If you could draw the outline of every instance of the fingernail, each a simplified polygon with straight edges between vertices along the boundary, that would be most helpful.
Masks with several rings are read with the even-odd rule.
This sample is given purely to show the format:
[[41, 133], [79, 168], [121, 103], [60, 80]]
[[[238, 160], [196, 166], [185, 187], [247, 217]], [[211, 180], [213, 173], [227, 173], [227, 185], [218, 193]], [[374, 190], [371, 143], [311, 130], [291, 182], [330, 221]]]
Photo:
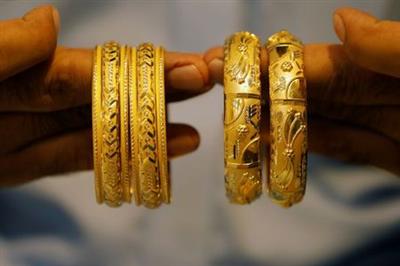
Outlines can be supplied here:
[[60, 17], [59, 13], [57, 9], [53, 7], [52, 10], [52, 15], [54, 23], [57, 33], [59, 33], [60, 25]]
[[334, 16], [334, 26], [336, 33], [339, 38], [343, 43], [345, 42], [346, 32], [345, 26], [343, 20], [340, 15], [336, 14]]
[[202, 76], [200, 72], [196, 66], [194, 65], [186, 65], [184, 66], [178, 67], [170, 71], [168, 75], [169, 82], [172, 87], [179, 89], [189, 89], [187, 88], [199, 89], [203, 87], [204, 85], [204, 81]]
[[223, 77], [223, 67], [224, 63], [222, 59], [218, 58], [215, 58], [208, 63], [208, 66], [210, 74], [211, 81], [216, 82], [221, 82], [221, 78]]

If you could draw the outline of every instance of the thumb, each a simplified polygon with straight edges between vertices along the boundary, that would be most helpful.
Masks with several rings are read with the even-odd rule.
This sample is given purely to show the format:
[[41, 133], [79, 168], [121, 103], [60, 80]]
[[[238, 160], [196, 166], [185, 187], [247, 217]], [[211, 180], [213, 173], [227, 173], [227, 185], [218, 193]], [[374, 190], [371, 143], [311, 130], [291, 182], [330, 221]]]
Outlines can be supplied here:
[[379, 20], [367, 13], [351, 8], [341, 8], [336, 10], [333, 17], [334, 27], [337, 35], [342, 42], [348, 57], [352, 61], [360, 66], [376, 72], [393, 76], [400, 77], [400, 22], [383, 20]]

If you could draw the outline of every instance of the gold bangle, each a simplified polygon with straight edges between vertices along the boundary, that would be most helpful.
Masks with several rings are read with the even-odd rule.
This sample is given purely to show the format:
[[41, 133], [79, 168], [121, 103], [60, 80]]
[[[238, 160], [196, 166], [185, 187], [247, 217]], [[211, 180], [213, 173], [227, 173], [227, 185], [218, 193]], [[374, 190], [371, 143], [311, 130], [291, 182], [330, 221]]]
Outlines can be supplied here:
[[305, 192], [307, 164], [307, 134], [306, 85], [304, 76], [303, 47], [302, 43], [295, 37], [286, 31], [281, 31], [271, 36], [266, 44], [269, 57], [270, 108], [270, 116], [271, 120], [270, 127], [271, 142], [270, 151], [270, 171], [267, 183], [269, 194], [273, 201], [284, 207], [289, 207], [295, 203], [301, 201]]
[[165, 95], [164, 72], [164, 49], [161, 47], [157, 47], [155, 51], [155, 81], [156, 97], [157, 105], [156, 109], [157, 113], [157, 136], [159, 172], [159, 177], [161, 184], [161, 196], [164, 203], [170, 203], [170, 182], [168, 170], [167, 146], [166, 125], [166, 116]]
[[139, 148], [139, 185], [141, 201], [147, 208], [157, 208], [161, 203], [161, 191], [160, 182], [158, 174], [158, 161], [157, 156], [158, 152], [157, 137], [157, 131], [156, 96], [154, 80], [154, 59], [155, 55], [153, 45], [145, 42], [138, 47], [137, 60], [138, 104], [138, 110], [141, 110], [138, 114], [139, 128], [138, 142]]
[[261, 109], [260, 100], [261, 96], [260, 73], [260, 40], [254, 35], [247, 32], [240, 32], [233, 35], [226, 40], [224, 50], [225, 54], [224, 73], [224, 131], [225, 147], [224, 151], [225, 171], [225, 186], [227, 196], [232, 203], [244, 204], [249, 203], [255, 199], [260, 195], [262, 190], [260, 158], [260, 121]]
[[104, 195], [103, 191], [101, 169], [101, 154], [102, 152], [101, 147], [102, 135], [101, 112], [102, 114], [101, 106], [101, 102], [102, 72], [101, 66], [102, 54], [102, 46], [96, 46], [93, 55], [93, 76], [92, 83], [92, 123], [93, 145], [93, 161], [95, 176], [95, 185], [96, 199], [99, 204], [103, 203], [104, 199]]
[[119, 118], [120, 114], [119, 105], [119, 96], [118, 77], [120, 73], [118, 73], [120, 61], [120, 46], [115, 42], [108, 42], [103, 46], [102, 63], [102, 89], [102, 137], [101, 146], [103, 191], [104, 191], [104, 200], [109, 206], [114, 207], [120, 206], [122, 202], [121, 173], [120, 170], [121, 161], [120, 152], [120, 127]]
[[140, 205], [141, 203], [140, 191], [139, 174], [139, 147], [138, 141], [139, 131], [138, 108], [138, 101], [137, 66], [137, 50], [134, 46], [130, 48], [129, 73], [129, 108], [130, 130], [130, 159], [131, 157], [130, 169], [132, 184], [132, 193], [133, 193], [136, 205]]
[[130, 145], [129, 134], [129, 102], [128, 79], [128, 71], [129, 49], [125, 46], [120, 46], [120, 56], [119, 77], [120, 109], [120, 136], [121, 142], [120, 146], [121, 166], [121, 180], [123, 199], [126, 202], [131, 202], [131, 179], [129, 163], [130, 159], [130, 150], [129, 143]]

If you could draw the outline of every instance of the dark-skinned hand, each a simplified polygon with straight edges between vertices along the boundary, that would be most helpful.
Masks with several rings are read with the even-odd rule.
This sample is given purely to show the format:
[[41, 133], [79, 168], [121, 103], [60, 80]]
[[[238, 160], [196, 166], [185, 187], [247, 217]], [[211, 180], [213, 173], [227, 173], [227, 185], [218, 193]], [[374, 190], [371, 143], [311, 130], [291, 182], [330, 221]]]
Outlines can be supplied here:
[[[400, 176], [400, 22], [380, 20], [366, 13], [350, 8], [343, 8], [336, 11], [333, 18], [335, 30], [342, 44], [338, 45], [330, 44], [313, 44], [305, 45], [304, 51], [305, 71], [308, 93], [309, 125], [309, 147], [311, 151], [325, 155], [329, 157], [355, 163], [376, 165]], [[211, 79], [222, 84], [223, 78], [223, 51], [221, 46], [208, 50], [204, 57], [209, 67]], [[262, 73], [264, 80], [268, 77], [267, 67], [268, 63], [267, 52], [262, 50]], [[264, 141], [268, 143], [267, 126], [264, 130]], [[268, 90], [268, 81], [263, 84], [263, 90]]]
[[[59, 29], [59, 13], [51, 6], [42, 6], [32, 10], [21, 18], [4, 21], [0, 21], [0, 187], [19, 184], [45, 176], [92, 168], [91, 101], [92, 49], [81, 49], [57, 47], [57, 37]], [[210, 88], [208, 81], [208, 68], [201, 55], [185, 53], [166, 52], [166, 92], [167, 102], [180, 101], [201, 94]], [[168, 153], [171, 158], [188, 153], [196, 149], [199, 144], [199, 135], [193, 127], [183, 124], [168, 124], [167, 130], [168, 138]]]

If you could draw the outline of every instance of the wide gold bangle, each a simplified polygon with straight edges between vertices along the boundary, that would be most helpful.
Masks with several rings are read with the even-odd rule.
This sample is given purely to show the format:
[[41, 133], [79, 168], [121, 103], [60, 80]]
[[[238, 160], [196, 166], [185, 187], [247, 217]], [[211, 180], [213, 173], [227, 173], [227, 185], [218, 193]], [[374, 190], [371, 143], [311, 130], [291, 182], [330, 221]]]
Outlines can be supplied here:
[[155, 64], [155, 52], [152, 44], [148, 43], [144, 43], [138, 47], [137, 56], [137, 73], [138, 95], [138, 120], [139, 125], [138, 146], [138, 151], [139, 187], [140, 195], [142, 204], [149, 208], [157, 208], [161, 203], [161, 190], [160, 179], [158, 173], [159, 164], [158, 155], [157, 129], [156, 96], [156, 88], [154, 80], [155, 72], [154, 66]]
[[233, 35], [226, 40], [224, 48], [224, 131], [225, 146], [224, 150], [225, 172], [225, 186], [227, 196], [232, 203], [244, 204], [249, 203], [258, 197], [262, 190], [260, 158], [260, 123], [261, 108], [260, 101], [261, 95], [260, 72], [260, 40], [254, 35], [247, 32], [240, 32]]
[[307, 165], [307, 112], [306, 105], [307, 101], [306, 90], [306, 85], [304, 76], [303, 47], [302, 43], [295, 37], [286, 31], [281, 31], [271, 36], [268, 40], [266, 46], [269, 58], [270, 107], [270, 136], [271, 136], [269, 172], [267, 183], [269, 194], [273, 201], [285, 207], [289, 207], [293, 204], [301, 201], [305, 192]]

